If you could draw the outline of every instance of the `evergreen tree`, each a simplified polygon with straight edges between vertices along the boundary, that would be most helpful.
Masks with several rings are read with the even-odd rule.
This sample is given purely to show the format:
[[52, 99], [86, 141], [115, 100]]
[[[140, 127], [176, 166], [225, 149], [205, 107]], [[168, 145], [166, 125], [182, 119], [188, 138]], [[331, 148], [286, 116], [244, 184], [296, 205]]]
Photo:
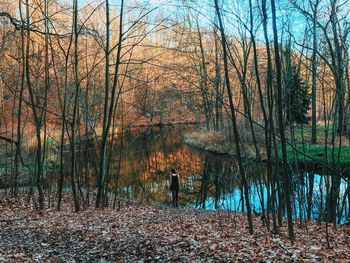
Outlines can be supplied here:
[[311, 96], [309, 92], [309, 87], [301, 78], [300, 73], [295, 65], [293, 65], [291, 72], [285, 82], [286, 98], [285, 96], [286, 119], [287, 123], [308, 123], [309, 119], [308, 112], [310, 108]]

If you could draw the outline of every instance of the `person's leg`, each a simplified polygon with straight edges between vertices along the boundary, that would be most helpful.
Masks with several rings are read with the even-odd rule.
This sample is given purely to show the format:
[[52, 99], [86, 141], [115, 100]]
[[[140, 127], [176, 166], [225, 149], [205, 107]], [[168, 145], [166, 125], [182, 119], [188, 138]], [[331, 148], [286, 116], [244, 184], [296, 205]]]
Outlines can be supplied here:
[[176, 191], [174, 190], [172, 190], [172, 197], [173, 207], [176, 207]]
[[178, 195], [179, 191], [177, 190], [175, 194], [176, 206], [177, 208], [178, 206]]

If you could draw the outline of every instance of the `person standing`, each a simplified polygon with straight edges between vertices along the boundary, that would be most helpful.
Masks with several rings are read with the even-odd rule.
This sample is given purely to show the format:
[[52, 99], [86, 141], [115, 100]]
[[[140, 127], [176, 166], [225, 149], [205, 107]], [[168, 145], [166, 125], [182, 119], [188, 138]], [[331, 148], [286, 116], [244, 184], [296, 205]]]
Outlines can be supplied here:
[[174, 170], [176, 169], [171, 169], [170, 182], [170, 190], [172, 193], [172, 197], [173, 207], [178, 207], [178, 195], [180, 187], [180, 185], [179, 174]]

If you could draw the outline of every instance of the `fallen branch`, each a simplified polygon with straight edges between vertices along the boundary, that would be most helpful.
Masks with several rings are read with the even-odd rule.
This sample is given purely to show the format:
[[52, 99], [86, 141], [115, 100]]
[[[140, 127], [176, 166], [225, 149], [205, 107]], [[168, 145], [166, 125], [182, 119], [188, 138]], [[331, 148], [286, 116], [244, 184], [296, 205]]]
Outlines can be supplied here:
[[16, 144], [17, 146], [17, 141], [14, 141], [13, 139], [5, 137], [0, 135], [0, 139], [12, 144]]

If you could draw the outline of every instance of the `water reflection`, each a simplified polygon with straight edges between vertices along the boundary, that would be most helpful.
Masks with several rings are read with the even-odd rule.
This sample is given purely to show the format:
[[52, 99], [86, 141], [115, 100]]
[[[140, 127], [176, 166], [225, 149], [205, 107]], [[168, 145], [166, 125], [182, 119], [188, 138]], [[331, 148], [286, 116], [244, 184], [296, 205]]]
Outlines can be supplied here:
[[[171, 195], [168, 188], [168, 180], [171, 168], [177, 169], [181, 176], [180, 206], [189, 206], [207, 209], [226, 209], [238, 211], [245, 211], [245, 206], [240, 181], [237, 164], [234, 160], [224, 156], [217, 156], [192, 149], [182, 142], [183, 134], [194, 128], [187, 126], [176, 126], [178, 127], [156, 128], [136, 131], [125, 135], [122, 152], [120, 156], [120, 147], [116, 147], [113, 157], [111, 171], [112, 178], [110, 188], [117, 188], [121, 197], [152, 204], [171, 205]], [[293, 175], [293, 209], [295, 217], [319, 219], [325, 212], [327, 176], [304, 172]], [[267, 199], [267, 190], [264, 182], [267, 176], [265, 164], [246, 160], [245, 167], [250, 185], [250, 198], [252, 209], [260, 213], [266, 205]], [[345, 181], [341, 181], [340, 188], [340, 204], [339, 211], [344, 211], [339, 221], [344, 223], [349, 213], [349, 205], [350, 199], [349, 186]], [[118, 164], [121, 156], [121, 165]], [[275, 206], [278, 207], [278, 199]]]
[[[123, 154], [120, 174], [118, 182], [121, 197], [124, 197], [149, 203], [169, 204], [170, 200], [170, 193], [168, 187], [168, 180], [170, 173], [170, 169], [173, 168], [180, 172], [181, 178], [181, 193], [194, 192], [199, 182], [198, 179], [201, 172], [203, 164], [201, 154], [191, 151], [190, 148], [182, 143], [182, 134], [192, 128], [184, 126], [178, 127], [164, 128], [162, 129], [156, 128], [148, 130], [140, 130], [134, 133], [128, 134], [125, 141]], [[187, 194], [182, 194], [182, 201], [179, 205], [184, 205], [191, 200]], [[114, 168], [118, 162], [117, 154], [113, 160]]]

